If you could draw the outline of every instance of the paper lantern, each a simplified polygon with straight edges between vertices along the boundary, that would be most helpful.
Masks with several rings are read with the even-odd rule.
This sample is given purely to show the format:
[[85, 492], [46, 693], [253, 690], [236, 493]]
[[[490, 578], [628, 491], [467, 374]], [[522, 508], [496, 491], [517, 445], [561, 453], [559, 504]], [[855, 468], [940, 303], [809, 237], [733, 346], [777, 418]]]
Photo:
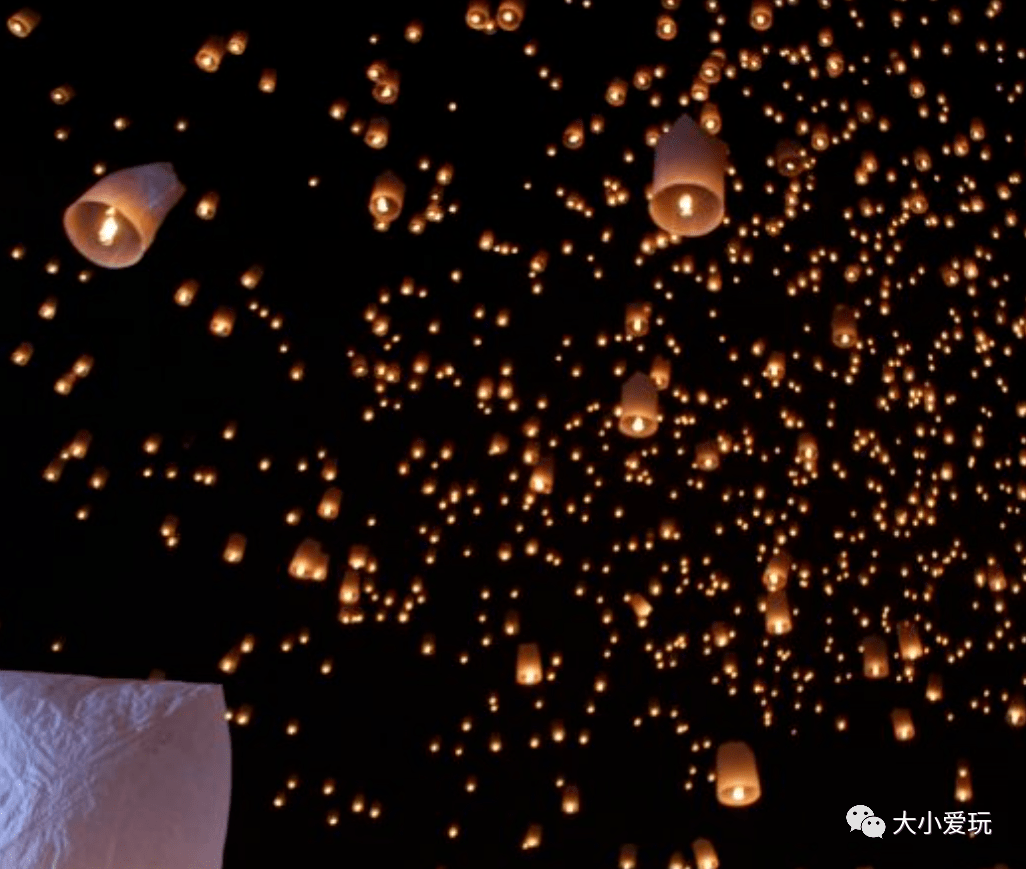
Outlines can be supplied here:
[[618, 865], [619, 869], [636, 869], [637, 865], [637, 847], [632, 844], [625, 844], [621, 846], [619, 853]]
[[873, 679], [886, 678], [889, 674], [889, 657], [885, 639], [875, 635], [867, 638], [863, 644], [863, 673], [866, 678]]
[[915, 733], [911, 713], [908, 709], [902, 708], [896, 708], [891, 712], [892, 726], [896, 740], [901, 741], [909, 741], [914, 737]]
[[339, 515], [342, 498], [342, 491], [336, 487], [331, 487], [325, 491], [318, 506], [317, 511], [319, 517], [326, 520], [335, 520]]
[[470, 0], [466, 11], [465, 20], [470, 28], [476, 30], [484, 30], [490, 20], [490, 9], [487, 0]]
[[242, 55], [246, 50], [248, 43], [248, 33], [244, 31], [237, 31], [232, 34], [227, 41], [226, 48], [229, 53], [238, 56]]
[[231, 533], [228, 538], [223, 555], [223, 560], [228, 563], [234, 564], [239, 563], [243, 560], [247, 540], [246, 536], [240, 533]]
[[200, 69], [212, 73], [217, 71], [225, 53], [226, 45], [224, 38], [211, 35], [201, 47], [195, 57], [195, 62]]
[[339, 598], [341, 603], [351, 605], [358, 603], [361, 590], [360, 578], [358, 572], [350, 568], [345, 571], [339, 592]]
[[15, 36], [22, 38], [27, 37], [34, 29], [38, 24], [40, 20], [40, 14], [34, 10], [29, 8], [24, 8], [9, 17], [7, 23], [9, 31]]
[[771, 0], [753, 0], [750, 11], [749, 22], [751, 27], [757, 31], [761, 32], [770, 29], [773, 23], [773, 9]]
[[377, 78], [374, 89], [372, 91], [372, 97], [378, 102], [385, 105], [389, 105], [393, 104], [398, 100], [400, 89], [400, 75], [397, 70], [387, 69]]
[[778, 635], [788, 633], [792, 628], [791, 612], [785, 589], [769, 592], [766, 599], [765, 624], [767, 633]]
[[390, 128], [390, 123], [386, 118], [380, 117], [374, 117], [368, 122], [364, 137], [364, 142], [370, 147], [379, 150], [383, 148], [388, 144]]
[[226, 306], [220, 306], [215, 311], [211, 319], [209, 329], [212, 334], [218, 337], [226, 337], [230, 336], [233, 330], [236, 315], [233, 308]]
[[53, 89], [50, 93], [51, 100], [57, 105], [63, 105], [67, 103], [74, 97], [75, 93], [74, 89], [69, 85], [63, 85]]
[[831, 332], [833, 344], [837, 347], [844, 349], [852, 348], [856, 343], [858, 338], [857, 325], [854, 311], [846, 305], [838, 304], [833, 310], [831, 322]]
[[785, 177], [790, 178], [796, 177], [804, 171], [808, 164], [807, 156], [803, 147], [799, 142], [789, 139], [784, 139], [777, 143], [774, 153], [774, 164], [778, 173]]
[[754, 753], [746, 743], [738, 741], [722, 743], [717, 749], [716, 762], [716, 777], [717, 799], [723, 805], [735, 807], [744, 807], [754, 803], [761, 797], [761, 788]]
[[63, 222], [66, 234], [76, 250], [93, 263], [106, 268], [124, 268], [138, 263], [152, 243], [157, 232], [166, 216], [184, 194], [185, 189], [176, 176], [171, 163], [153, 163], [121, 170], [105, 176], [90, 188], [64, 212]]
[[711, 102], [705, 102], [700, 110], [699, 123], [703, 131], [712, 137], [716, 135], [722, 130], [722, 117], [717, 106]]
[[923, 656], [923, 648], [915, 624], [909, 621], [902, 621], [897, 624], [899, 652], [903, 660], [913, 661]]
[[727, 149], [724, 144], [708, 135], [687, 115], [683, 115], [666, 134], [662, 135], [656, 143], [652, 195], [649, 205], [650, 216], [661, 229], [678, 236], [693, 237], [705, 235], [720, 225], [724, 215], [724, 178], [726, 167]]
[[641, 372], [637, 372], [623, 384], [621, 395], [621, 412], [619, 422], [619, 430], [626, 435], [639, 438], [653, 435], [658, 427], [658, 398], [657, 389], [651, 378]]
[[942, 677], [935, 673], [928, 676], [926, 688], [926, 699], [930, 702], [938, 702], [943, 699], [943, 682]]
[[299, 545], [289, 565], [289, 575], [296, 579], [305, 580], [322, 581], [326, 579], [328, 570], [329, 558], [327, 553], [322, 552], [320, 543], [312, 538], [306, 538]]
[[163, 681], [139, 681], [56, 674], [4, 672], [0, 674], [0, 713], [5, 736], [0, 742], [0, 792], [6, 796], [0, 830], [0, 863], [10, 867], [160, 867], [164, 869], [221, 868], [231, 799], [231, 748], [222, 686]]
[[671, 363], [664, 357], [660, 356], [656, 356], [653, 360], [649, 376], [659, 392], [669, 388], [671, 380]]
[[1010, 700], [1006, 716], [1007, 722], [1014, 727], [1023, 727], [1026, 723], [1026, 696], [1022, 693], [1017, 693]]
[[539, 847], [542, 840], [542, 825], [536, 823], [530, 825], [528, 829], [522, 844], [522, 849], [527, 850]]
[[636, 337], [641, 337], [649, 333], [649, 323], [652, 313], [652, 304], [645, 302], [633, 302], [626, 306], [625, 323], [627, 334]]
[[498, 6], [497, 15], [497, 19], [498, 25], [502, 30], [510, 32], [517, 30], [520, 26], [523, 20], [525, 12], [525, 7], [524, 0], [501, 0]]
[[562, 799], [562, 811], [566, 814], [577, 814], [580, 810], [580, 796], [578, 787], [575, 785], [566, 785], [563, 790]]
[[763, 573], [763, 585], [771, 592], [783, 589], [787, 584], [788, 576], [792, 563], [790, 556], [786, 553], [779, 553], [771, 558]]
[[712, 471], [718, 469], [720, 462], [720, 454], [716, 440], [707, 440], [696, 445], [695, 466], [703, 471]]
[[717, 854], [712, 844], [708, 839], [702, 838], [697, 838], [692, 844], [692, 848], [694, 855], [697, 869], [719, 869], [719, 863]]
[[608, 86], [606, 92], [606, 100], [609, 105], [616, 107], [622, 106], [625, 103], [629, 88], [628, 84], [624, 79], [616, 78]]
[[553, 488], [554, 474], [554, 457], [547, 457], [538, 462], [533, 469], [529, 484], [531, 491], [540, 494], [551, 494]]
[[265, 93], [272, 93], [276, 90], [277, 82], [277, 74], [275, 69], [269, 68], [262, 71], [258, 84], [259, 89]]
[[378, 222], [390, 223], [398, 217], [402, 209], [405, 190], [405, 184], [393, 172], [386, 172], [376, 177], [369, 202], [369, 210]]
[[522, 643], [518, 646], [516, 668], [516, 680], [518, 684], [527, 686], [539, 684], [542, 680], [542, 662], [539, 646], [535, 643]]
[[973, 794], [970, 770], [968, 763], [964, 760], [958, 762], [956, 770], [955, 795], [955, 801], [962, 803], [971, 801]]
[[210, 191], [203, 195], [197, 204], [195, 213], [200, 219], [207, 220], [213, 219], [216, 215], [220, 198], [218, 193], [214, 191]]

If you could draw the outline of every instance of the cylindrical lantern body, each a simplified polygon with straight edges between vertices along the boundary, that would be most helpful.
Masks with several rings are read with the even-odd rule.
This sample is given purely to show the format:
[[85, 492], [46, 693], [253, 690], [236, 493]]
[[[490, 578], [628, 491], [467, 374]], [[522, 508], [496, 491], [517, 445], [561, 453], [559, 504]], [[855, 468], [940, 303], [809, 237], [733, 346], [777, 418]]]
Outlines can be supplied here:
[[625, 319], [626, 330], [629, 335], [637, 337], [641, 337], [647, 334], [649, 330], [649, 322], [652, 311], [652, 307], [650, 303], [640, 302], [634, 302], [627, 305]]
[[224, 55], [226, 46], [224, 38], [216, 36], [211, 36], [202, 46], [195, 57], [195, 62], [202, 70], [210, 72], [216, 72]]
[[783, 589], [787, 584], [788, 576], [791, 566], [791, 557], [786, 553], [779, 553], [771, 558], [763, 573], [763, 585], [771, 592]]
[[650, 372], [650, 377], [658, 390], [662, 391], [669, 387], [671, 379], [671, 366], [669, 360], [662, 356], [658, 356], [654, 358]]
[[176, 176], [171, 163], [151, 163], [114, 172], [98, 181], [65, 211], [63, 219], [65, 231], [76, 250], [93, 263], [106, 268], [124, 268], [139, 262], [151, 244], [163, 220], [184, 194], [185, 189]]
[[650, 215], [659, 227], [672, 234], [685, 237], [703, 236], [721, 224], [724, 213], [724, 184], [727, 155], [726, 145], [705, 133], [689, 115], [683, 115], [666, 134], [660, 137], [656, 145], [652, 195], [649, 205]]
[[718, 801], [723, 805], [739, 807], [751, 805], [760, 798], [761, 788], [754, 754], [749, 746], [743, 741], [726, 742], [718, 747], [716, 759], [716, 784]]
[[658, 426], [658, 391], [651, 378], [641, 372], [637, 372], [623, 384], [621, 396], [621, 411], [619, 426], [621, 432], [632, 437], [646, 437], [654, 434]]
[[719, 466], [720, 462], [720, 456], [718, 446], [716, 440], [707, 440], [696, 445], [695, 465], [701, 470], [706, 471], [716, 470]]
[[539, 494], [551, 494], [553, 488], [554, 476], [554, 457], [547, 457], [538, 462], [535, 466], [530, 479], [530, 490]]
[[223, 555], [224, 561], [228, 563], [237, 563], [241, 562], [244, 556], [246, 545], [246, 536], [240, 533], [233, 533], [229, 535]]
[[563, 791], [562, 802], [562, 809], [565, 814], [577, 814], [580, 810], [580, 798], [578, 786], [573, 785], [566, 785]]
[[766, 31], [772, 26], [773, 20], [773, 8], [771, 0], [753, 0], [751, 8], [749, 21], [752, 28], [758, 31]]
[[907, 621], [898, 622], [897, 629], [900, 654], [903, 660], [909, 661], [913, 661], [921, 657], [923, 653], [922, 645], [914, 623]]
[[694, 855], [697, 869], [718, 869], [719, 863], [717, 854], [711, 842], [704, 838], [698, 838], [692, 844], [692, 848]]
[[766, 606], [765, 619], [767, 632], [776, 635], [788, 633], [792, 627], [790, 607], [785, 590], [782, 589], [768, 593], [766, 600]]
[[863, 645], [863, 666], [864, 676], [871, 679], [886, 678], [889, 674], [889, 660], [887, 646], [883, 638], [875, 635], [867, 638]]
[[935, 673], [928, 676], [926, 690], [926, 697], [929, 702], [938, 702], [943, 699], [943, 681], [940, 674]]
[[536, 685], [542, 681], [542, 661], [539, 646], [535, 643], [522, 643], [518, 646], [517, 657], [516, 680], [519, 685]]
[[1018, 693], [1011, 698], [1006, 717], [1007, 722], [1014, 727], [1021, 727], [1026, 725], [1026, 696], [1022, 693]]
[[897, 708], [892, 711], [891, 716], [895, 738], [899, 741], [909, 741], [914, 737], [915, 733], [911, 712], [907, 709], [901, 708]]
[[501, 0], [498, 6], [497, 13], [497, 21], [500, 28], [506, 31], [514, 31], [518, 29], [523, 20], [525, 8], [524, 0]]
[[847, 306], [838, 304], [834, 309], [831, 322], [832, 340], [835, 346], [846, 349], [854, 346], [858, 336], [856, 319], [853, 310]]
[[34, 10], [29, 8], [24, 8], [10, 16], [7, 22], [9, 30], [14, 36], [23, 38], [28, 36], [38, 24], [40, 20], [40, 14]]
[[962, 803], [971, 801], [973, 796], [971, 776], [968, 762], [964, 761], [959, 761], [956, 772], [955, 795], [955, 800]]
[[402, 209], [405, 190], [405, 185], [400, 178], [390, 171], [379, 175], [375, 181], [370, 200], [369, 207], [371, 213], [377, 220], [388, 223], [394, 221], [399, 215]]

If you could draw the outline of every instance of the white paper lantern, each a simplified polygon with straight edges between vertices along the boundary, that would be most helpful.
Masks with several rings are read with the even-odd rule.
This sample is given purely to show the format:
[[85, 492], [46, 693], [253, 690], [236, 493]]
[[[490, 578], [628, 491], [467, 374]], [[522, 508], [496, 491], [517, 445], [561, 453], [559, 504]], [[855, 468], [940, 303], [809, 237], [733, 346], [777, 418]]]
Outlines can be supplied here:
[[727, 150], [724, 143], [710, 136], [688, 115], [683, 115], [666, 134], [662, 135], [656, 143], [654, 173], [649, 211], [655, 223], [664, 230], [677, 236], [692, 237], [705, 235], [720, 225], [724, 215], [724, 190]]
[[0, 866], [28, 869], [96, 869], [103, 867], [159, 867], [163, 869], [221, 869], [231, 798], [231, 749], [222, 686], [162, 681], [135, 681], [40, 673], [0, 672]]
[[619, 428], [622, 433], [632, 437], [646, 437], [654, 434], [658, 426], [658, 390], [651, 378], [643, 373], [637, 372], [623, 384], [621, 394], [621, 413], [619, 421]]
[[66, 234], [76, 250], [93, 263], [106, 268], [124, 268], [138, 263], [150, 246], [165, 217], [183, 196], [185, 189], [176, 176], [171, 163], [151, 163], [114, 172], [98, 181], [65, 211], [63, 221]]
[[717, 749], [716, 762], [716, 785], [718, 801], [723, 805], [741, 807], [751, 805], [761, 797], [761, 788], [754, 753], [745, 742], [735, 741], [721, 744]]

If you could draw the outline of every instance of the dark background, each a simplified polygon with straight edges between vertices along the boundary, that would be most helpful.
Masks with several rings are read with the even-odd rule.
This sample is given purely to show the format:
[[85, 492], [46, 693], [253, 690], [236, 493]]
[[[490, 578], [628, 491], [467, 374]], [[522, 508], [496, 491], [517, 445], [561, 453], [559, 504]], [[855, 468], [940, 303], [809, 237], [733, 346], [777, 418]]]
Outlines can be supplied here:
[[[39, 6], [44, 21], [28, 39], [0, 39], [5, 124], [0, 246], [26, 245], [24, 260], [0, 259], [0, 340], [5, 355], [26, 340], [36, 348], [27, 368], [5, 364], [1, 375], [4, 582], [0, 583], [0, 667], [10, 669], [223, 683], [229, 708], [252, 705], [252, 723], [232, 727], [234, 790], [225, 865], [615, 866], [621, 843], [637, 843], [640, 866], [661, 866], [703, 835], [728, 867], [1023, 867], [1026, 755], [1023, 731], [1008, 727], [1001, 693], [1023, 688], [1021, 594], [1007, 593], [1002, 615], [971, 574], [992, 553], [1018, 590], [1022, 577], [1019, 507], [999, 486], [1021, 480], [1021, 465], [993, 469], [1024, 446], [1014, 403], [1022, 394], [1015, 356], [985, 370], [966, 339], [927, 376], [960, 401], [942, 414], [957, 444], [932, 439], [925, 463], [912, 457], [911, 428], [930, 419], [921, 409], [878, 410], [882, 364], [902, 338], [919, 372], [952, 308], [992, 330], [995, 310], [1021, 316], [1020, 236], [989, 237], [1004, 212], [993, 186], [1022, 164], [1024, 119], [993, 87], [1021, 80], [1023, 61], [976, 52], [975, 40], [1019, 39], [1014, 8], [993, 20], [967, 7], [963, 25], [949, 26], [944, 2], [785, 7], [764, 37], [747, 27], [747, 4], [724, 4], [727, 54], [770, 43], [763, 70], [726, 80], [713, 91], [743, 192], [727, 192], [734, 226], [781, 213], [783, 185], [765, 159], [816, 99], [831, 99], [824, 117], [836, 130], [847, 117], [837, 100], [867, 98], [894, 129], [860, 128], [855, 140], [817, 156], [812, 210], [789, 223], [783, 237], [750, 239], [752, 266], [727, 264], [728, 227], [633, 264], [641, 239], [652, 230], [642, 192], [652, 169], [644, 128], [678, 116], [677, 100], [708, 53], [712, 14], [685, 1], [674, 42], [654, 38], [658, 3], [596, 2], [594, 9], [534, 0], [518, 33], [473, 33], [459, 4], [281, 5], [263, 13], [244, 3]], [[674, 384], [731, 399], [721, 413], [699, 408], [684, 443], [748, 427], [773, 461], [732, 454], [699, 492], [664, 420], [648, 488], [623, 481], [624, 459], [640, 445], [600, 432], [618, 396], [617, 359], [646, 367], [668, 333], [685, 348], [674, 360]], [[77, 280], [83, 261], [62, 234], [61, 213], [90, 183], [97, 160], [112, 169], [170, 159], [188, 190], [138, 267]], [[926, 278], [895, 293], [890, 316], [879, 315], [877, 278], [847, 286], [840, 269], [859, 254], [841, 212], [868, 194], [896, 215], [912, 174], [898, 157], [929, 146], [942, 179], [930, 186], [933, 210], [957, 213], [957, 181], [969, 173], [992, 206], [949, 232], [907, 224], [895, 280], [925, 265]], [[767, 486], [766, 507], [785, 511], [795, 434], [780, 421], [786, 405], [818, 436], [821, 475], [800, 492], [812, 503], [790, 551], [815, 569], [810, 582], [790, 586], [795, 631], [764, 649], [757, 546], [772, 539], [768, 526], [743, 534], [721, 492]], [[958, 462], [960, 501], [940, 503], [937, 524], [900, 541], [873, 526], [865, 476], [884, 478], [891, 507], [944, 459]], [[339, 624], [336, 591], [349, 545], [367, 542], [378, 558], [377, 588], [403, 596], [420, 575], [429, 595], [404, 626], [369, 603], [362, 625]], [[911, 682], [862, 680], [859, 641], [900, 618], [919, 618], [928, 653]], [[559, 440], [551, 526], [538, 508], [519, 510], [523, 479], [510, 485], [529, 415]], [[757, 754], [764, 796], [747, 810], [721, 808], [706, 777], [719, 741], [746, 739]], [[409, 367], [417, 350], [430, 351], [433, 371], [419, 394], [389, 386], [404, 408], [359, 419], [374, 398], [370, 380], [351, 377], [349, 351]], [[727, 594], [663, 594], [645, 631], [620, 600], [686, 556], [697, 581], [714, 569], [733, 579]], [[870, 56], [864, 74], [815, 81], [776, 50], [808, 43], [828, 24], [848, 59]], [[893, 817], [961, 809], [992, 812], [991, 837], [892, 836]], [[948, 129], [917, 117], [904, 80], [883, 73], [892, 48], [908, 57], [913, 39], [926, 49], [914, 71], [953, 106]], [[748, 352], [756, 338], [803, 355], [787, 371], [803, 388], [756, 400], [739, 378], [762, 367]], [[853, 387], [839, 383], [849, 359], [829, 345], [829, 311], [840, 300], [861, 308], [860, 333], [875, 339]], [[983, 274], [1013, 277], [972, 297], [940, 284], [938, 266], [983, 244], [994, 253]], [[373, 177], [390, 168], [407, 180], [406, 209], [387, 234], [373, 231], [366, 203]], [[733, 622], [741, 669], [736, 697], [711, 681], [723, 657], [702, 655], [702, 635], [717, 618]], [[647, 346], [596, 348], [596, 335], [622, 331], [624, 304], [648, 298], [663, 321]], [[537, 690], [516, 687], [513, 660], [520, 639], [564, 655], [558, 680]], [[660, 109], [633, 88], [624, 109], [605, 105], [606, 83], [658, 62], [668, 66]], [[416, 237], [405, 230], [445, 161], [456, 168], [444, 198], [461, 209]], [[520, 411], [478, 412], [474, 387], [513, 359]], [[291, 552], [312, 535], [333, 555], [329, 583], [301, 584], [286, 575]], [[925, 602], [923, 574], [898, 571], [957, 536], [971, 557], [950, 567]], [[992, 160], [941, 158], [940, 145], [976, 115], [986, 119]], [[248, 29], [250, 47], [210, 76], [192, 58], [208, 35]], [[320, 448], [338, 458], [344, 509], [337, 523], [318, 520]], [[743, 279], [715, 297], [669, 268], [684, 252]], [[789, 296], [784, 287], [819, 245], [842, 252], [818, 292]], [[521, 554], [504, 563], [493, 556], [517, 521], [563, 559], [559, 568]], [[655, 528], [673, 514], [684, 535], [649, 552], [610, 554], [610, 543]], [[378, 58], [401, 69], [401, 95], [394, 107], [374, 104], [364, 68]], [[544, 155], [570, 121], [599, 113], [607, 127], [580, 151]], [[404, 340], [387, 352], [362, 315], [384, 287], [393, 292], [386, 309]], [[851, 173], [864, 149], [899, 169], [899, 183], [856, 188]], [[41, 471], [80, 428], [94, 435], [87, 460], [69, 462], [56, 486]], [[843, 815], [857, 803], [869, 804], [890, 826], [882, 841], [849, 833]], [[896, 465], [892, 477], [850, 443], [854, 429], [876, 429]], [[392, 141], [375, 152], [348, 131], [350, 120], [388, 116]], [[586, 526], [562, 508], [589, 489], [588, 461], [606, 481]], [[689, 641], [676, 667], [657, 670], [645, 646], [684, 634]], [[452, 484], [475, 480], [480, 494], [461, 503], [451, 527], [435, 504]], [[95, 370], [64, 398], [52, 386], [83, 352], [96, 357]], [[968, 807], [954, 805], [955, 762], [970, 760], [976, 797]], [[975, 469], [965, 468], [966, 443], [985, 406], [993, 412]], [[910, 707], [918, 734], [908, 745], [893, 741], [889, 711]], [[515, 257], [481, 253], [476, 242], [486, 227], [520, 246]], [[219, 304], [240, 312], [231, 338], [216, 340], [206, 327]], [[531, 294], [526, 263], [541, 248], [552, 254], [541, 295]], [[558, 775], [581, 785], [582, 814], [560, 814]], [[621, 209], [603, 205], [601, 178], [623, 178], [633, 198]], [[405, 478], [395, 472], [416, 436], [426, 441], [430, 457]], [[597, 210], [593, 220], [567, 210], [552, 192], [578, 189]], [[241, 566], [220, 561], [226, 535], [240, 530], [250, 541]], [[248, 633], [258, 639], [233, 676], [217, 664]], [[764, 728], [754, 680], [778, 690], [772, 726]], [[611, 660], [595, 592], [613, 608], [618, 639]], [[947, 666], [939, 635], [976, 644], [956, 666]], [[444, 529], [435, 564], [425, 564], [421, 523]], [[181, 545], [167, 550], [157, 530], [168, 513], [181, 517]], [[206, 189], [222, 196], [217, 218], [199, 222], [192, 211]], [[253, 296], [285, 320], [279, 333], [244, 308]], [[358, 792], [384, 806], [377, 822], [348, 809]], [[241, 289], [237, 277], [256, 261], [267, 271], [255, 294]], [[856, 574], [876, 565], [868, 587], [840, 577], [842, 548]], [[503, 637], [500, 620], [511, 605], [521, 612], [521, 637]], [[598, 671], [610, 676], [593, 716], [583, 711]], [[553, 360], [567, 334], [583, 378]], [[190, 308], [171, 301], [186, 277], [202, 284]], [[484, 458], [493, 431], [511, 436], [507, 457]], [[928, 672], [944, 675], [944, 702], [925, 702]], [[48, 91], [67, 81], [78, 93], [66, 107], [51, 104]], [[519, 850], [531, 822], [545, 825], [541, 849]], [[570, 435], [563, 424], [597, 400], [603, 407]], [[1005, 618], [1013, 649], [983, 649]], [[447, 440], [456, 456], [431, 475], [425, 466]], [[402, 29], [415, 16], [426, 25], [422, 43], [406, 43]], [[833, 532], [866, 526], [866, 542], [840, 545]], [[448, 360], [464, 381], [458, 389], [432, 376]], [[398, 297], [404, 276], [430, 291], [426, 299]], [[256, 89], [263, 67], [279, 70], [275, 94]], [[271, 806], [290, 774], [301, 781], [280, 810]], [[102, 493], [85, 485], [97, 465], [112, 471]], [[213, 488], [190, 481], [200, 465], [219, 469]], [[536, 75], [542, 63], [565, 80], [557, 93]], [[795, 694], [792, 669], [816, 672], [804, 694]], [[306, 628], [311, 640], [283, 654], [279, 643]], [[326, 111], [338, 96], [351, 104], [342, 124]], [[35, 313], [49, 295], [60, 300], [53, 322]], [[566, 721], [567, 743], [547, 738], [552, 719]], [[164, 435], [156, 458], [140, 449], [152, 432]], [[425, 633], [438, 639], [434, 658], [418, 654]], [[783, 126], [765, 118], [766, 101], [785, 111]], [[287, 377], [296, 358], [307, 363], [302, 383]], [[419, 494], [427, 475], [440, 481], [434, 497]], [[499, 308], [511, 310], [511, 328], [493, 326]], [[849, 470], [845, 482], [826, 471], [836, 459]], [[239, 422], [234, 441], [219, 437], [229, 419]], [[305, 511], [297, 527], [283, 521], [293, 506]], [[854, 609], [872, 616], [872, 632], [859, 627]], [[502, 752], [487, 751], [489, 734], [502, 734]], [[585, 559], [613, 570], [581, 574]], [[690, 731], [675, 735], [671, 706]], [[606, 276], [593, 280], [590, 251]], [[651, 287], [662, 276], [673, 300]]]

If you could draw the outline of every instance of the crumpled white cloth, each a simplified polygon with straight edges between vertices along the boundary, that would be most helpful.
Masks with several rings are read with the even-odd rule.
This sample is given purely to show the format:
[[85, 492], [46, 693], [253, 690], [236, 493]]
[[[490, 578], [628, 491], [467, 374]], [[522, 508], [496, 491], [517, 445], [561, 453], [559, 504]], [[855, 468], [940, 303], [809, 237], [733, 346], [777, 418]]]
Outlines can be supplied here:
[[222, 686], [163, 681], [132, 681], [54, 674], [0, 671], [0, 869], [222, 869], [231, 795], [231, 750]]

